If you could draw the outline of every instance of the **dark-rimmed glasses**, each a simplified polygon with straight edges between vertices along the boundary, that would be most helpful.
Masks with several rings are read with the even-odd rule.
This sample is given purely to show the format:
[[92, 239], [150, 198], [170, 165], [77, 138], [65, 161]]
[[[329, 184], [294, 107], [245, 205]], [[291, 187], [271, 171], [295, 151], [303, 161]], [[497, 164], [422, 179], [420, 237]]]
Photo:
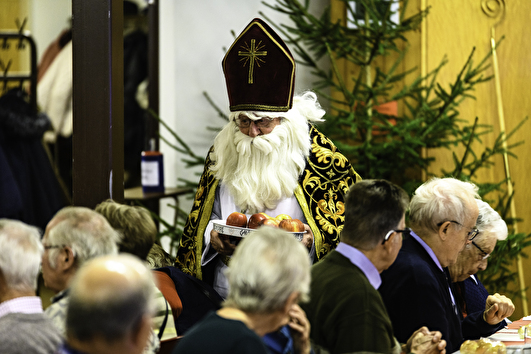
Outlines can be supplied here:
[[260, 119], [254, 120], [249, 119], [251, 118], [245, 117], [238, 117], [234, 119], [235, 124], [240, 128], [245, 129], [250, 127], [251, 122], [253, 122], [257, 128], [269, 128], [272, 122], [275, 118], [271, 118], [265, 117]]
[[474, 241], [470, 242], [482, 253], [481, 256], [481, 260], [484, 260], [488, 258], [489, 256], [490, 258], [490, 254], [481, 249]]
[[388, 239], [389, 239], [392, 234], [396, 232], [397, 233], [408, 233], [412, 230], [410, 228], [406, 228], [402, 230], [390, 230], [385, 236], [382, 242], [383, 245]]
[[[472, 228], [471, 231], [468, 232], [468, 240], [471, 241], [479, 234], [479, 230], [476, 228]], [[466, 227], [465, 226], [458, 222], [453, 220], [447, 220], [447, 221], [443, 221], [437, 224], [438, 228], [439, 227], [443, 224], [448, 221], [464, 227]]]
[[66, 246], [64, 245], [43, 245], [44, 249], [46, 250], [58, 248], [63, 248]]

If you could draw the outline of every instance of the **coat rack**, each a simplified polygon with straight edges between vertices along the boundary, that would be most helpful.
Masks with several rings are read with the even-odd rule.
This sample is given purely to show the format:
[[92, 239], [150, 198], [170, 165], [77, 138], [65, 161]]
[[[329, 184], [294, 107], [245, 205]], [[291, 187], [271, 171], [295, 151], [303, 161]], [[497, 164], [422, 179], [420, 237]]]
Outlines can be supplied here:
[[23, 31], [27, 21], [25, 18], [21, 25], [17, 18], [17, 31], [0, 31], [0, 51], [9, 49], [11, 45], [15, 44], [19, 50], [25, 49], [29, 43], [30, 49], [30, 55], [31, 63], [30, 72], [26, 74], [16, 73], [18, 74], [10, 74], [9, 71], [13, 60], [10, 60], [6, 63], [0, 59], [0, 81], [3, 82], [3, 91], [6, 91], [8, 82], [20, 82], [20, 86], [22, 86], [23, 82], [29, 80], [31, 89], [30, 100], [30, 105], [37, 111], [37, 54], [36, 45], [33, 39], [30, 35], [29, 31]]

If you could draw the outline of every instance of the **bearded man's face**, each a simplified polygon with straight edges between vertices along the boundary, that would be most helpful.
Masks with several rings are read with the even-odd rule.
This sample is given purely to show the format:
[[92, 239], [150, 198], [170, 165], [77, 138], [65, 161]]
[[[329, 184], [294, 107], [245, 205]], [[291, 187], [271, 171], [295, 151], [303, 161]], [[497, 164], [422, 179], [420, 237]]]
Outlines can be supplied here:
[[249, 124], [248, 128], [239, 128], [234, 122], [230, 122], [220, 133], [216, 138], [214, 145], [214, 151], [211, 157], [215, 163], [212, 169], [218, 179], [228, 187], [238, 207], [248, 213], [262, 212], [267, 209], [274, 209], [280, 200], [292, 196], [297, 185], [299, 176], [304, 170], [310, 147], [307, 124], [295, 124], [285, 118], [276, 118], [272, 120], [273, 125], [265, 129], [261, 129], [254, 123]]

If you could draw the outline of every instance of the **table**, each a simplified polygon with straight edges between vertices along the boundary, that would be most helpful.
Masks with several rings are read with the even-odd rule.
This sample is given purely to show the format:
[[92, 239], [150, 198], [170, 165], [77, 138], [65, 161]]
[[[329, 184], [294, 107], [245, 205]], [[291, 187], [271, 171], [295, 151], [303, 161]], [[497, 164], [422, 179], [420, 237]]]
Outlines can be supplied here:
[[531, 339], [527, 338], [523, 340], [519, 340], [518, 330], [521, 326], [531, 324], [531, 318], [528, 317], [515, 321], [507, 325], [507, 328], [502, 329], [489, 337], [490, 339], [502, 341], [507, 347], [507, 354], [516, 353], [522, 354], [527, 353], [531, 353]]
[[193, 192], [193, 188], [189, 187], [185, 187], [165, 188], [165, 192], [144, 193], [141, 186], [137, 187], [131, 188], [124, 190], [124, 201], [128, 204], [134, 205], [137, 204], [141, 204], [156, 214], [159, 215], [159, 202], [161, 199], [170, 197], [174, 199], [176, 209], [174, 219], [174, 225], [177, 220], [179, 207], [179, 196], [189, 194]]

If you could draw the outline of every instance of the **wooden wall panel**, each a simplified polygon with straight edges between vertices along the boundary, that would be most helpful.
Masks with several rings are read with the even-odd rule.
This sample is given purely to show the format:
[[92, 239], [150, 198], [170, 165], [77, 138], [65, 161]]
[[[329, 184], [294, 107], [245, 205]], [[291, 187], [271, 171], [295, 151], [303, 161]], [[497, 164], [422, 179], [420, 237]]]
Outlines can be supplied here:
[[[531, 110], [531, 102], [527, 97], [531, 87], [530, 72], [531, 44], [530, 40], [531, 30], [527, 24], [529, 20], [528, 14], [531, 9], [531, 2], [524, 0], [507, 1], [505, 7], [501, 1], [426, 0], [431, 9], [426, 22], [427, 39], [426, 52], [428, 70], [433, 69], [446, 54], [450, 62], [441, 73], [440, 79], [443, 84], [448, 84], [455, 77], [473, 47], [476, 47], [475, 63], [490, 52], [491, 29], [494, 25], [496, 40], [506, 36], [497, 51], [501, 89], [501, 102], [503, 103], [506, 131], [511, 131]], [[460, 106], [461, 117], [471, 122], [477, 116], [480, 124], [490, 124], [494, 129], [493, 133], [483, 137], [483, 145], [491, 146], [500, 131], [498, 108], [498, 99], [495, 88], [495, 80], [477, 86], [475, 93], [476, 100], [466, 100]], [[531, 228], [531, 205], [526, 202], [531, 190], [524, 179], [529, 173], [528, 154], [530, 141], [514, 150], [519, 159], [509, 158], [510, 171], [514, 182], [516, 216], [525, 220], [517, 225], [519, 232], [529, 233]], [[502, 180], [505, 176], [503, 159], [497, 158], [494, 167], [480, 171], [477, 178], [481, 182], [493, 182]], [[452, 156], [446, 151], [431, 151], [427, 153], [436, 157], [438, 162], [432, 169], [436, 173], [442, 168], [450, 169]], [[509, 142], [525, 141], [531, 132], [531, 123], [526, 123]], [[523, 258], [522, 265], [526, 286], [531, 285], [531, 261]], [[514, 319], [524, 315], [522, 301], [516, 299], [517, 310]], [[482, 5], [487, 6], [489, 15], [483, 10]], [[462, 155], [462, 148], [457, 148], [458, 156]], [[492, 67], [486, 73], [495, 74]], [[480, 143], [476, 143], [475, 147], [478, 152]], [[527, 298], [531, 297], [531, 292], [527, 290]], [[493, 63], [491, 58], [488, 63]]]

